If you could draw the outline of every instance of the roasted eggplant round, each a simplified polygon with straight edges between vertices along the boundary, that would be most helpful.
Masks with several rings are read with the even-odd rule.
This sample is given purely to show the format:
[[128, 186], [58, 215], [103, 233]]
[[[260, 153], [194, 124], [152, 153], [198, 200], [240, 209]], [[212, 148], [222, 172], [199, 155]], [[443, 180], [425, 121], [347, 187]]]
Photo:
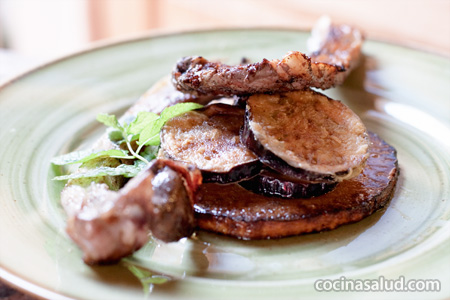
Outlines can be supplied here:
[[264, 164], [284, 175], [306, 181], [337, 182], [357, 176], [361, 171], [368, 156], [369, 141], [365, 126], [357, 115], [340, 101], [331, 99], [320, 93], [310, 90], [276, 94], [258, 94], [250, 96], [247, 100], [245, 123], [241, 133], [241, 142], [254, 152]]
[[245, 113], [244, 109], [224, 104], [213, 104], [199, 110], [189, 112], [171, 119], [166, 123], [161, 132], [161, 149], [158, 156], [187, 163], [195, 166], [202, 171], [203, 182], [229, 183], [239, 181], [253, 176], [259, 173], [261, 164], [256, 156], [240, 142], [240, 128], [242, 127]]

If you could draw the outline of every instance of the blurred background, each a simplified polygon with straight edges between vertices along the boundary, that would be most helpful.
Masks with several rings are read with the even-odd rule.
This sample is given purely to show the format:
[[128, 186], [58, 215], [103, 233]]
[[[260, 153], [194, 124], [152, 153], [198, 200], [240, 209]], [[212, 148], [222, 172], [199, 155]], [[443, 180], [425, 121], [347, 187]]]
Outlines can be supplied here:
[[335, 22], [344, 22], [358, 26], [365, 32], [367, 37], [399, 43], [448, 56], [450, 57], [450, 0], [306, 0], [229, 0], [225, 1], [205, 0], [0, 0], [0, 76], [5, 76], [13, 72], [18, 72], [34, 63], [38, 63], [82, 49], [98, 41], [108, 39], [116, 39], [145, 34], [151, 31], [176, 31], [203, 28], [232, 27], [273, 27], [309, 29], [318, 17], [325, 14], [330, 16]]

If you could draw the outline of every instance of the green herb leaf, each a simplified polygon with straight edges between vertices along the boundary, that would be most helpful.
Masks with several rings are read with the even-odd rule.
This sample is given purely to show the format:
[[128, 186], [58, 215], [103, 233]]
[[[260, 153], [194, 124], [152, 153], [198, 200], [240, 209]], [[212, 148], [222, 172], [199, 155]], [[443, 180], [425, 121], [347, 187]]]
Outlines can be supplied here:
[[133, 122], [131, 122], [127, 129], [127, 133], [130, 134], [136, 135], [141, 133], [143, 129], [147, 127], [154, 121], [160, 117], [155, 113], [151, 112], [139, 112], [136, 118]]
[[[90, 162], [98, 158], [105, 158], [109, 157], [113, 158], [136, 159], [133, 165], [122, 164], [116, 167], [109, 167], [105, 166], [90, 168], [73, 174], [58, 176], [53, 180], [64, 180], [80, 178], [92, 178], [104, 176], [120, 176], [131, 177], [135, 176], [152, 160], [156, 158], [160, 143], [160, 132], [165, 123], [170, 119], [185, 112], [204, 107], [200, 104], [187, 102], [174, 105], [164, 109], [160, 115], [150, 112], [140, 112], [134, 120], [124, 127], [118, 120], [116, 116], [102, 113], [97, 115], [97, 120], [109, 127], [108, 131], [108, 135], [111, 141], [117, 144], [125, 143], [129, 151], [120, 150], [88, 151], [79, 151], [60, 156], [53, 159], [52, 163], [56, 165], [65, 165], [69, 164]], [[138, 149], [134, 150], [132, 144], [134, 140], [138, 140]], [[143, 148], [144, 150], [140, 153]]]
[[131, 264], [126, 264], [126, 266], [133, 275], [137, 277], [141, 283], [145, 294], [148, 295], [152, 289], [154, 284], [163, 284], [171, 280], [171, 278], [167, 276], [164, 275], [154, 274], [148, 270], [141, 268]]
[[190, 102], [186, 102], [184, 103], [179, 103], [168, 107], [164, 109], [161, 113], [160, 118], [164, 120], [164, 122], [176, 116], [189, 111], [201, 108], [203, 107], [203, 105], [196, 103]]
[[73, 152], [53, 158], [51, 162], [56, 165], [63, 165], [79, 163], [83, 163], [91, 160], [96, 158], [107, 157], [120, 158], [124, 158], [133, 159], [133, 156], [129, 156], [127, 151], [114, 149], [112, 150], [105, 150], [96, 152], [91, 150], [83, 151], [79, 151]]
[[187, 102], [185, 103], [179, 103], [172, 106], [168, 107], [162, 111], [158, 119], [154, 120], [149, 126], [145, 127], [140, 134], [138, 145], [149, 145], [156, 146], [160, 144], [160, 132], [165, 123], [170, 119], [174, 117], [189, 111], [196, 109], [202, 108], [203, 106], [196, 103]]
[[141, 145], [151, 145], [156, 146], [160, 144], [159, 134], [164, 124], [164, 122], [160, 118], [156, 120], [142, 131], [139, 138], [138, 144]]
[[140, 162], [133, 165], [122, 164], [115, 168], [109, 167], [100, 167], [92, 169], [89, 169], [83, 172], [79, 172], [61, 176], [58, 176], [52, 179], [55, 180], [66, 180], [80, 178], [96, 177], [105, 176], [119, 176], [119, 175], [127, 177], [133, 177], [137, 175], [147, 164]]
[[119, 130], [110, 128], [108, 131], [108, 138], [113, 142], [118, 145], [119, 145], [124, 142], [125, 142], [125, 140], [121, 131]]
[[103, 113], [99, 114], [98, 114], [96, 119], [100, 122], [109, 127], [111, 127], [120, 131], [123, 132], [124, 130], [123, 126], [119, 123], [115, 115], [111, 115]]
[[142, 150], [141, 156], [145, 158], [148, 161], [150, 161], [156, 158], [159, 150], [159, 147], [157, 146], [146, 146], [144, 150], [143, 152]]

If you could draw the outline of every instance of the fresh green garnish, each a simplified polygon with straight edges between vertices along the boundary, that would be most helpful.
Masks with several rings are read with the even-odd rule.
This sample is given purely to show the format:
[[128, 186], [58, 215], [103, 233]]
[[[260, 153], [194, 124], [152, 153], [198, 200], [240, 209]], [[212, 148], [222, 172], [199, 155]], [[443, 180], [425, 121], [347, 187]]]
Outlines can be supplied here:
[[[90, 151], [78, 151], [55, 157], [51, 162], [56, 165], [64, 165], [80, 163], [84, 164], [90, 161], [107, 158], [115, 158], [135, 160], [133, 164], [122, 164], [116, 167], [110, 167], [100, 166], [75, 173], [67, 175], [55, 177], [54, 180], [64, 180], [88, 177], [111, 176], [122, 175], [126, 177], [132, 177], [136, 175], [152, 160], [156, 157], [160, 143], [160, 132], [165, 123], [170, 119], [176, 116], [192, 110], [202, 108], [202, 105], [188, 102], [176, 104], [163, 110], [160, 115], [150, 112], [140, 112], [135, 119], [128, 124], [121, 124], [115, 115], [103, 114], [97, 115], [97, 120], [110, 128], [108, 135], [111, 141], [119, 145], [124, 144], [129, 151], [116, 149], [112, 150]], [[131, 143], [136, 143], [138, 146], [135, 151]]]
[[159, 118], [153, 120], [147, 123], [147, 126], [144, 127], [140, 133], [138, 145], [141, 147], [145, 145], [151, 145], [156, 146], [160, 144], [160, 132], [165, 123], [170, 119], [176, 116], [189, 111], [203, 107], [202, 105], [188, 102], [189, 103], [181, 103], [168, 107], [161, 112]]
[[141, 282], [144, 292], [145, 295], [148, 295], [152, 290], [154, 285], [157, 284], [163, 284], [171, 280], [171, 278], [167, 276], [163, 275], [154, 274], [150, 271], [146, 269], [127, 263], [126, 266], [131, 273]]
[[117, 176], [121, 175], [127, 177], [134, 177], [144, 168], [146, 164], [139, 161], [135, 161], [134, 165], [121, 164], [116, 167], [108, 167], [102, 166], [91, 169], [87, 169], [87, 170], [66, 175], [58, 176], [52, 180], [65, 180], [82, 178], [89, 177], [112, 176]]
[[131, 122], [128, 127], [128, 132], [135, 135], [139, 134], [154, 121], [160, 117], [156, 114], [151, 112], [139, 112], [137, 116], [134, 121]]
[[112, 150], [108, 150], [100, 151], [96, 152], [91, 150], [81, 151], [72, 152], [67, 154], [56, 157], [51, 162], [56, 165], [63, 165], [80, 163], [84, 163], [90, 160], [98, 158], [107, 157], [118, 158], [129, 159], [133, 159], [133, 156], [129, 156], [127, 151], [114, 149]]

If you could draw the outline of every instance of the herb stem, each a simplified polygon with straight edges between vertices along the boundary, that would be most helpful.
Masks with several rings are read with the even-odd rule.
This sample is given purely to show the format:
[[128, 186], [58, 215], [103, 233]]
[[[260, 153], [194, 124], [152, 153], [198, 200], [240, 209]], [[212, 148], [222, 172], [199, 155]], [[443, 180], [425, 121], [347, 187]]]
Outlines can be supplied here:
[[137, 152], [141, 152], [140, 151], [144, 145], [153, 139], [157, 136], [159, 135], [159, 131], [158, 133], [147, 139], [147, 140], [140, 144], [140, 145], [137, 150]]
[[[146, 163], [147, 164], [149, 164], [149, 161], [145, 159], [145, 158], [141, 156], [132, 149], [130, 142], [126, 138], [126, 143], [129, 150], [133, 156], [142, 161]], [[139, 148], [137, 152], [141, 151], [140, 150]]]
[[142, 145], [138, 145], [140, 146], [138, 147], [136, 152], [139, 153], [142, 149], [142, 147], [146, 144], [140, 144]]
[[113, 156], [109, 156], [112, 158], [125, 159], [134, 159], [137, 157], [133, 156], [117, 156], [111, 155]]

